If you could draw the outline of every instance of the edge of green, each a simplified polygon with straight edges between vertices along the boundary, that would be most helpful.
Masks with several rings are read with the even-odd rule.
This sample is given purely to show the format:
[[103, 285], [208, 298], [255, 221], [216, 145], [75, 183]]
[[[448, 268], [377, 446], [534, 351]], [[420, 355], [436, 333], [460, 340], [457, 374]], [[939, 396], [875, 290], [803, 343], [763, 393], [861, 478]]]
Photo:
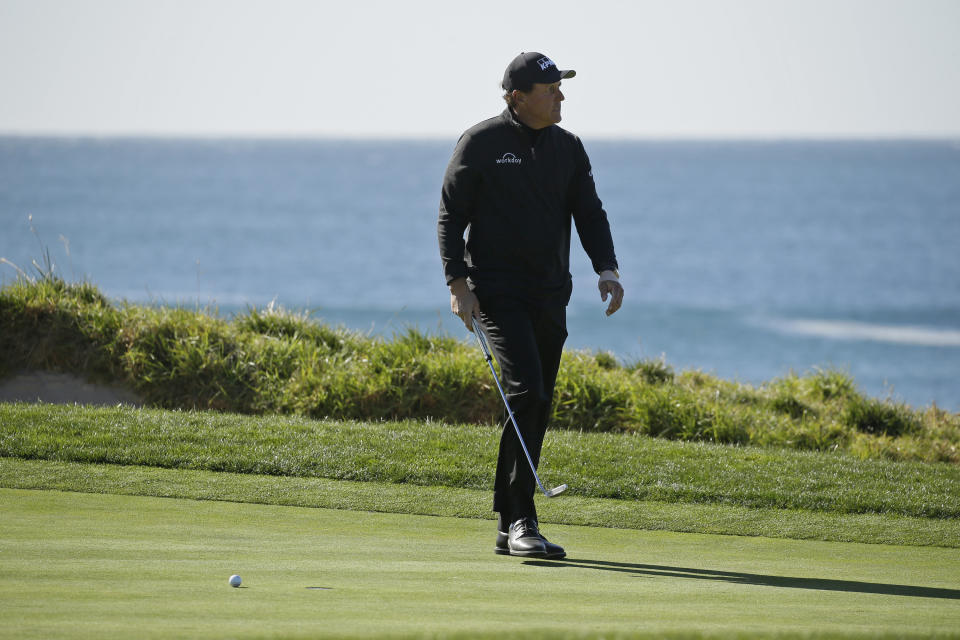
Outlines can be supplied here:
[[[470, 489], [380, 483], [133, 466], [0, 458], [0, 487], [177, 498], [470, 518], [493, 520], [489, 492]], [[813, 540], [960, 548], [960, 520], [921, 518], [880, 514], [848, 514], [726, 505], [682, 504], [563, 496], [553, 500], [538, 498], [539, 520], [544, 523]]]

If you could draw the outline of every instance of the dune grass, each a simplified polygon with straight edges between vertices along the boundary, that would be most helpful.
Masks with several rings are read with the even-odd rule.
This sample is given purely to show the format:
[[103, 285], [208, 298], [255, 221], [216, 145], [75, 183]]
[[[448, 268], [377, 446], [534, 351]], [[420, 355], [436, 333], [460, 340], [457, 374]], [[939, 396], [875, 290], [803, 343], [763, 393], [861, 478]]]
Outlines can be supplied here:
[[[75, 373], [91, 380], [125, 385], [155, 407], [212, 410], [258, 415], [278, 414], [341, 419], [438, 419], [453, 423], [489, 424], [500, 420], [502, 410], [483, 361], [474, 346], [448, 336], [427, 335], [413, 328], [388, 340], [316, 323], [308, 315], [272, 308], [250, 310], [229, 320], [213, 312], [111, 302], [91, 283], [69, 283], [48, 275], [32, 279], [24, 277], [0, 289], [0, 377], [25, 369]], [[551, 425], [573, 431], [639, 434], [675, 440], [783, 447], [814, 451], [843, 450], [859, 458], [960, 462], [960, 416], [933, 406], [921, 409], [863, 395], [849, 376], [836, 370], [817, 370], [804, 375], [791, 374], [756, 387], [723, 380], [698, 371], [677, 372], [661, 361], [621, 363], [607, 353], [568, 351], [564, 353]]]

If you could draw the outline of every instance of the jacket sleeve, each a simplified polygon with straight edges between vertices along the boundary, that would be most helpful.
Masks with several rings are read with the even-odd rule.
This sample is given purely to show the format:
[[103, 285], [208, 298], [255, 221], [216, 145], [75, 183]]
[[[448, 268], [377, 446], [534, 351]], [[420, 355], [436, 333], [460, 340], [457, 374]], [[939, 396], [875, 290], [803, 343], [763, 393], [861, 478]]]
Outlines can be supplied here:
[[470, 136], [464, 135], [459, 140], [445, 173], [442, 186], [438, 225], [438, 235], [440, 254], [447, 284], [456, 279], [467, 275], [464, 234], [466, 229], [471, 222], [479, 178], [477, 170], [470, 166], [469, 157]]
[[576, 168], [569, 195], [569, 204], [581, 243], [591, 261], [594, 271], [600, 273], [605, 270], [616, 270], [618, 266], [607, 215], [597, 194], [591, 164], [580, 139], [576, 137]]

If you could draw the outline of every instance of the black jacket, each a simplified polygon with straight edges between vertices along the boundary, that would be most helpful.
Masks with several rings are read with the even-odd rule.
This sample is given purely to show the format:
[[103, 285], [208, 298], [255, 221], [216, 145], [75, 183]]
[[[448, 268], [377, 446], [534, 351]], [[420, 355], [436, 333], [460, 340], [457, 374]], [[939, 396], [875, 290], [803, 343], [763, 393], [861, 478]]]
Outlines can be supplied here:
[[[461, 136], [445, 173], [441, 197], [438, 231], [440, 251], [447, 283], [465, 275], [483, 304], [497, 298], [511, 298], [531, 303], [568, 303], [571, 289], [569, 266], [571, 219], [596, 272], [618, 268], [607, 217], [596, 192], [589, 159], [578, 137], [554, 124], [538, 131], [534, 139], [508, 108], [500, 115], [475, 125]], [[462, 238], [469, 225], [467, 243]]]

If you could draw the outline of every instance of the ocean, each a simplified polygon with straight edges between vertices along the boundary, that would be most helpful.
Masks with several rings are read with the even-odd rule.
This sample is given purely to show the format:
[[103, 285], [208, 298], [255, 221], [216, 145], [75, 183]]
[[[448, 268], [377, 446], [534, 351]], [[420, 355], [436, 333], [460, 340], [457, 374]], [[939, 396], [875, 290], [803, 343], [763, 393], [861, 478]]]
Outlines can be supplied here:
[[[931, 404], [960, 412], [960, 141], [593, 141], [585, 139], [599, 191], [610, 220], [626, 293], [622, 311], [605, 318], [589, 262], [574, 239], [571, 263], [574, 291], [569, 310], [569, 348], [610, 351], [623, 361], [660, 357], [676, 370], [696, 369], [754, 385], [788, 374], [833, 367], [850, 373], [864, 393], [921, 407]], [[48, 249], [62, 277], [89, 280], [111, 297], [137, 302], [211, 308], [224, 315], [273, 304], [310, 313], [319, 320], [389, 337], [410, 327], [467, 338], [463, 325], [450, 312], [437, 251], [436, 220], [441, 180], [456, 134], [448, 141], [253, 140], [0, 137], [0, 256], [26, 269]], [[11, 266], [0, 265], [2, 283], [17, 277]]]

